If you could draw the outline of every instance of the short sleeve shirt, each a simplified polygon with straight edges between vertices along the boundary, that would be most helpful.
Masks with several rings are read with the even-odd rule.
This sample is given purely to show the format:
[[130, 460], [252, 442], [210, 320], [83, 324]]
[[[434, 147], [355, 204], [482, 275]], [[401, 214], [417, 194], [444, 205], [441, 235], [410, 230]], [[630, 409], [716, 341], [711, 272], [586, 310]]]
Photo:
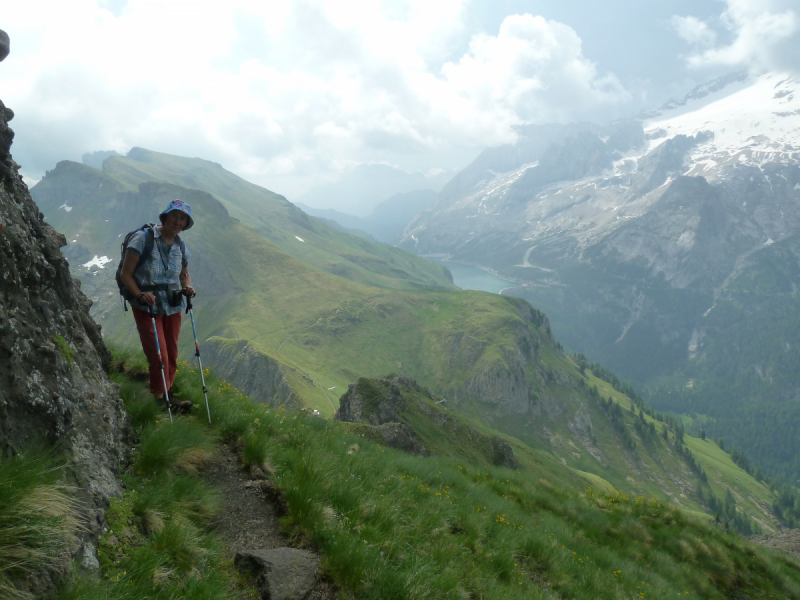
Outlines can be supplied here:
[[[171, 245], [167, 245], [157, 227], [155, 227], [153, 248], [146, 260], [134, 270], [134, 278], [140, 287], [179, 284], [179, 277], [183, 265], [188, 263], [190, 252], [184, 244], [186, 254], [182, 253], [178, 236]], [[182, 311], [182, 306], [174, 307], [169, 305], [166, 290], [155, 290], [150, 292], [156, 296], [156, 305], [153, 313], [169, 315]], [[136, 232], [130, 239], [126, 251], [141, 256], [146, 242], [147, 230]], [[134, 301], [130, 305], [141, 310], [148, 310], [147, 306]]]

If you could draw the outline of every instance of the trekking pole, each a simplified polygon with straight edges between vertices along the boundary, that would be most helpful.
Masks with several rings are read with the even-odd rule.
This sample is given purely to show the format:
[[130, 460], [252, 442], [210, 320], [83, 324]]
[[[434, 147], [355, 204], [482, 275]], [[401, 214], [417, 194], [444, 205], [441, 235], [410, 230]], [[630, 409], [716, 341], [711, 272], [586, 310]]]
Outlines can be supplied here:
[[171, 425], [173, 423], [168, 392], [167, 390], [164, 366], [160, 349], [160, 346], [155, 319], [152, 307], [148, 305], [148, 309], [150, 314], [153, 328], [158, 355], [158, 358], [161, 371], [164, 395]]
[[187, 294], [186, 299], [187, 304], [186, 312], [190, 315], [194, 339], [196, 351], [196, 355], [200, 371], [202, 384], [207, 411], [209, 425], [211, 425], [210, 411], [206, 387], [202, 365], [200, 357], [200, 353], [195, 324], [193, 316], [193, 309], [191, 299]]

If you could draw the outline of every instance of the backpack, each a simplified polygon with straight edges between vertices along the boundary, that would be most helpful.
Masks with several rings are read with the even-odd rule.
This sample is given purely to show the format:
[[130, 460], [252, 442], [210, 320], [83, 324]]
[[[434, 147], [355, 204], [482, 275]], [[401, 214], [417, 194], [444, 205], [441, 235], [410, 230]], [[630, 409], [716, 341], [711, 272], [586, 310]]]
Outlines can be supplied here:
[[[154, 246], [155, 234], [154, 228], [157, 226], [153, 223], [149, 223], [127, 233], [121, 245], [121, 253], [115, 277], [122, 299], [123, 309], [128, 312], [127, 303], [135, 299], [120, 278], [121, 272], [130, 239], [135, 234], [141, 231], [146, 231], [146, 238], [144, 247], [136, 266], [134, 272], [144, 263], [152, 252]], [[166, 289], [166, 285], [158, 286], [143, 286], [139, 285], [141, 292], [150, 291], [154, 291], [162, 288]], [[185, 245], [178, 235], [176, 237], [178, 242], [185, 261]]]

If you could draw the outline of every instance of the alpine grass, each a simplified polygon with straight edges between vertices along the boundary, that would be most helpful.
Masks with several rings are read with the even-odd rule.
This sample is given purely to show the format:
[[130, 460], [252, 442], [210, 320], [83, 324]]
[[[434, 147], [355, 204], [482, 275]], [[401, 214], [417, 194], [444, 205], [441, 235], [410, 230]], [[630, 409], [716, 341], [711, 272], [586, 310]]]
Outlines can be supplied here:
[[[216, 504], [215, 493], [180, 459], [195, 448], [208, 450], [222, 438], [239, 452], [243, 463], [270, 465], [266, 470], [286, 509], [281, 526], [291, 542], [315, 546], [322, 556], [323, 575], [334, 584], [338, 599], [429, 599], [659, 598], [719, 599], [733, 597], [800, 598], [800, 565], [788, 556], [761, 549], [711, 523], [655, 499], [588, 487], [587, 481], [557, 464], [547, 466], [519, 455], [520, 468], [515, 470], [484, 464], [454, 447], [438, 456], [417, 456], [387, 448], [369, 438], [363, 428], [270, 406], [268, 399], [251, 399], [207, 373], [212, 415], [212, 428], [203, 425], [204, 417], [181, 417], [171, 426], [161, 414], [140, 425], [141, 439], [124, 496], [108, 510], [110, 530], [101, 542], [99, 555], [105, 576], [99, 584], [77, 579], [61, 598], [228, 598], [249, 593], [237, 581], [231, 565], [220, 559], [219, 544], [209, 528]], [[178, 377], [183, 397], [198, 403], [203, 401], [198, 370], [182, 363]], [[163, 449], [170, 459], [158, 459], [151, 447]]]
[[63, 474], [64, 461], [52, 452], [39, 449], [34, 449], [11, 457], [0, 456], [0, 598], [25, 598], [32, 597], [25, 589], [24, 581], [29, 575], [51, 570], [68, 548], [71, 536], [81, 528], [79, 521], [79, 505], [74, 496], [74, 490], [60, 482]]

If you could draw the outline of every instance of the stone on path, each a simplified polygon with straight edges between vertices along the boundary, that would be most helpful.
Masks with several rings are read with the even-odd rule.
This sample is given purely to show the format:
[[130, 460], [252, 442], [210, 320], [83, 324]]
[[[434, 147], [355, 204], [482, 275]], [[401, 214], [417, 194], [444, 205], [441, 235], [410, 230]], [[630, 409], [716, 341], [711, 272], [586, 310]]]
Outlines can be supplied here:
[[316, 573], [319, 562], [318, 557], [308, 551], [287, 547], [283, 548], [260, 550], [243, 550], [236, 553], [235, 564], [239, 570], [250, 572], [256, 581], [263, 600], [305, 600], [316, 586]]

